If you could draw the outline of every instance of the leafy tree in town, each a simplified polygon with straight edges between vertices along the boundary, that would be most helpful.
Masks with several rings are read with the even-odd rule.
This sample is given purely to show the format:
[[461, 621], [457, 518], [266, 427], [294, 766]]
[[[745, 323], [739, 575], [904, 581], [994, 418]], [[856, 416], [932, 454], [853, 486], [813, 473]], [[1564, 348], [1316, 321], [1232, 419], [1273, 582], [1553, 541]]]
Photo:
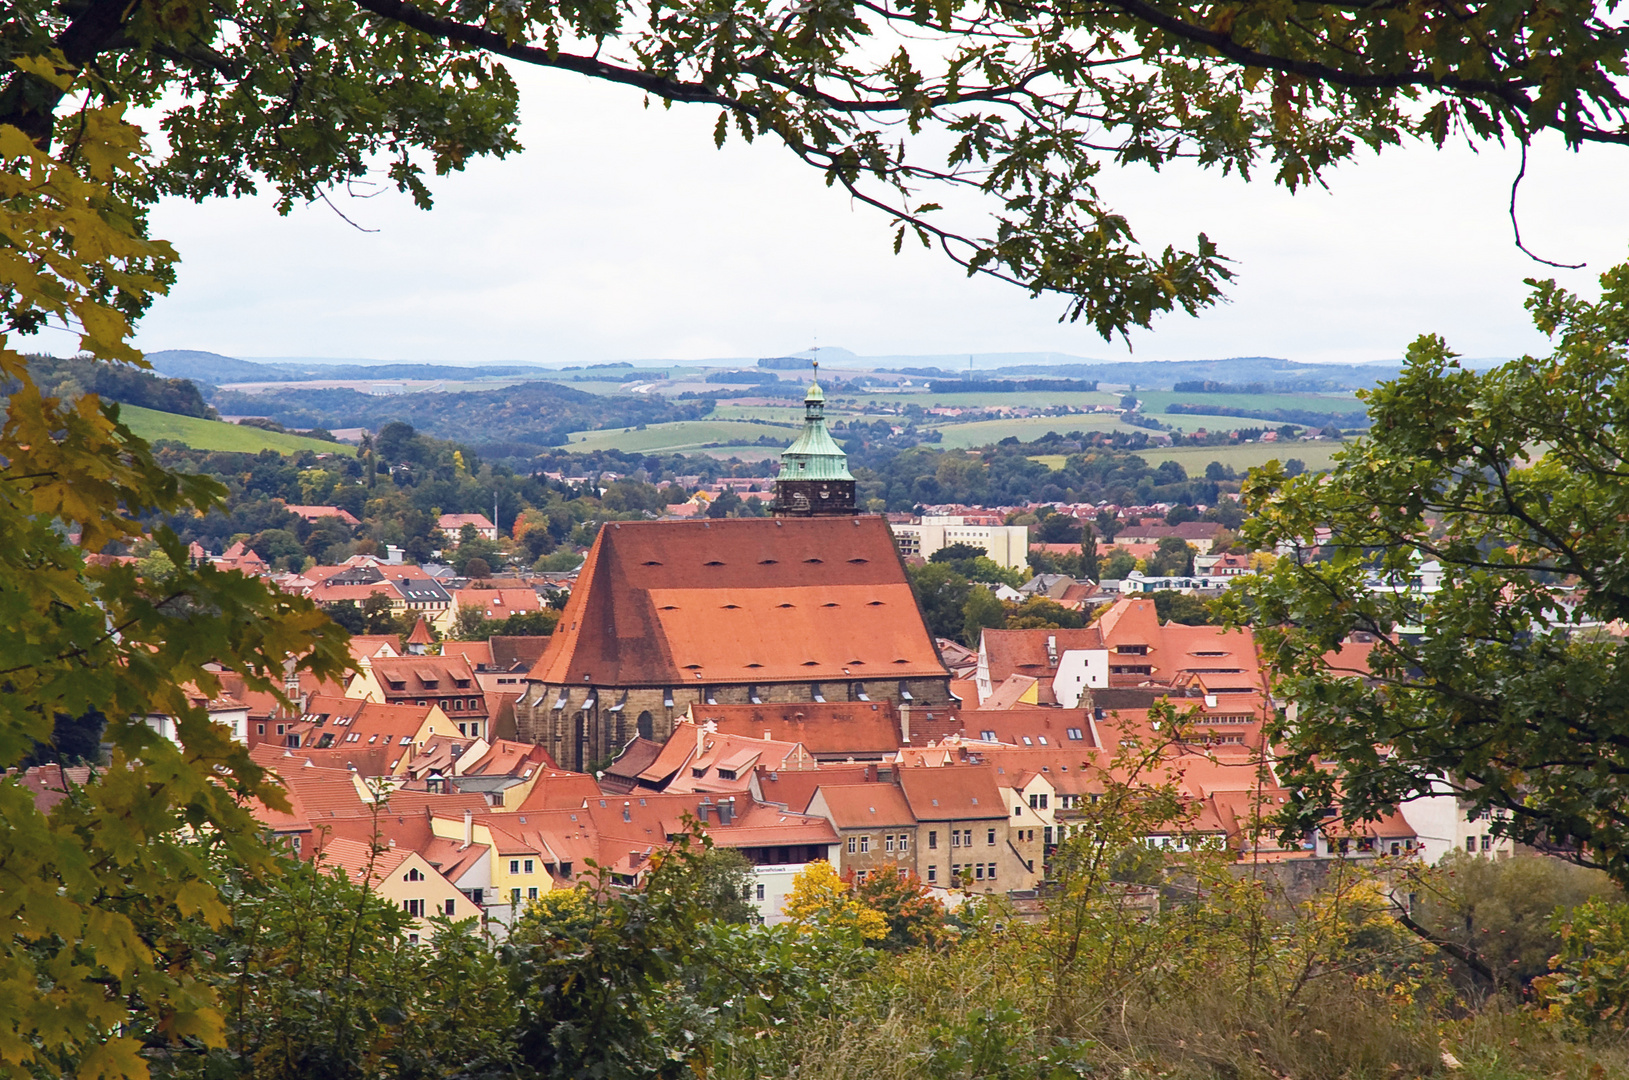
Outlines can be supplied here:
[[[855, 897], [859, 902], [881, 914], [886, 924], [886, 934], [874, 944], [886, 950], [898, 952], [914, 948], [937, 946], [950, 940], [952, 935], [944, 905], [933, 898], [927, 886], [914, 874], [891, 873], [885, 870], [867, 875], [863, 880], [852, 884]], [[844, 880], [852, 880], [852, 871]]]
[[965, 608], [972, 589], [966, 578], [944, 563], [929, 563], [918, 566], [907, 565], [907, 575], [927, 626], [932, 636], [959, 640], [966, 624]]
[[1179, 537], [1166, 536], [1158, 541], [1154, 555], [1148, 560], [1148, 573], [1152, 576], [1179, 576], [1191, 574], [1193, 570], [1193, 560], [1196, 550], [1190, 545]]
[[1209, 625], [1214, 622], [1208, 606], [1205, 601], [1195, 596], [1170, 590], [1158, 590], [1152, 593], [1158, 618], [1162, 621], [1172, 621], [1187, 625]]
[[[1629, 882], [1629, 652], [1621, 639], [1596, 629], [1629, 618], [1629, 545], [1624, 532], [1629, 494], [1623, 463], [1629, 456], [1629, 264], [1604, 272], [1600, 300], [1588, 302], [1547, 282], [1535, 282], [1527, 307], [1554, 345], [1548, 358], [1524, 357], [1482, 372], [1462, 367], [1440, 337], [1422, 336], [1409, 348], [1403, 373], [1365, 395], [1374, 422], [1369, 437], [1340, 452], [1330, 475], [1289, 477], [1280, 466], [1254, 471], [1243, 492], [1254, 515], [1243, 528], [1253, 547], [1291, 553], [1235, 588], [1230, 617], [1253, 620], [1266, 662], [1280, 674], [1280, 695], [1297, 703], [1297, 716], [1285, 729], [1284, 781], [1296, 792], [1285, 824], [1302, 829], [1333, 804], [1348, 821], [1371, 816], [1425, 791], [1452, 792], [1495, 833], [1562, 850]], [[1354, 634], [1369, 638], [1365, 663], [1350, 661]]]
[[225, 1001], [223, 1046], [190, 1048], [159, 1058], [153, 1070], [159, 1077], [198, 1078], [254, 1077], [287, 1080], [317, 1076], [506, 1075], [517, 1067], [514, 1039], [517, 1010], [505, 968], [480, 931], [477, 918], [436, 918], [433, 949], [407, 943], [413, 920], [406, 911], [330, 866], [282, 859], [264, 874], [246, 874], [227, 866], [222, 898], [232, 918], [217, 930], [200, 923], [187, 928], [188, 944], [205, 962], [199, 978]]
[[968, 562], [976, 558], [986, 556], [986, 550], [981, 546], [965, 542], [956, 542], [942, 547], [929, 556], [929, 563], [939, 563], [954, 564]]
[[813, 860], [795, 876], [792, 889], [783, 905], [783, 912], [793, 924], [811, 933], [828, 928], [854, 931], [865, 941], [880, 942], [887, 938], [890, 928], [886, 916], [857, 897], [852, 881], [846, 880], [826, 860]]
[[1056, 601], [1043, 596], [1032, 596], [1010, 608], [1008, 613], [1007, 628], [1012, 629], [1062, 628], [1067, 629], [1080, 628], [1085, 625], [1085, 617], [1082, 612], [1065, 607]]
[[360, 607], [360, 612], [364, 625], [363, 633], [374, 634], [386, 634], [392, 632], [396, 621], [396, 616], [389, 597], [382, 592], [374, 592], [364, 599]]
[[963, 607], [964, 624], [958, 639], [970, 648], [977, 648], [984, 629], [991, 628], [998, 629], [1007, 627], [1007, 607], [989, 588], [977, 587], [970, 589]]
[[1084, 522], [1080, 541], [1081, 551], [1081, 563], [1077, 577], [1095, 581], [1101, 580], [1102, 575], [1097, 540], [1093, 525]]
[[1122, 580], [1137, 568], [1137, 558], [1124, 548], [1111, 548], [1107, 559], [1101, 565], [1101, 580]]

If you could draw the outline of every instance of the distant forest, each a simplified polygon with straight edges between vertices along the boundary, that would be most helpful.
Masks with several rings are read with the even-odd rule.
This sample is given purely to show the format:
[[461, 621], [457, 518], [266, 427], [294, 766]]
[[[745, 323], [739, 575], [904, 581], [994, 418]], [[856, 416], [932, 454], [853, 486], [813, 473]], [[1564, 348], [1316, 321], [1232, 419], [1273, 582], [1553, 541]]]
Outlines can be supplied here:
[[427, 434], [485, 444], [519, 444], [532, 447], [566, 445], [569, 432], [702, 418], [712, 411], [711, 400], [671, 403], [656, 395], [600, 396], [551, 382], [529, 381], [497, 389], [461, 392], [426, 391], [395, 395], [372, 395], [348, 389], [271, 389], [253, 394], [216, 390], [210, 401], [221, 414], [265, 416], [290, 427], [338, 429], [364, 427], [375, 430], [392, 421], [402, 421]]
[[[28, 359], [30, 373], [44, 395], [71, 399], [91, 392], [105, 400], [193, 417], [212, 418], [214, 414], [196, 385], [187, 379], [158, 377], [141, 368], [85, 358], [61, 358], [44, 355], [32, 355]], [[14, 388], [0, 381], [0, 393], [8, 397]]]

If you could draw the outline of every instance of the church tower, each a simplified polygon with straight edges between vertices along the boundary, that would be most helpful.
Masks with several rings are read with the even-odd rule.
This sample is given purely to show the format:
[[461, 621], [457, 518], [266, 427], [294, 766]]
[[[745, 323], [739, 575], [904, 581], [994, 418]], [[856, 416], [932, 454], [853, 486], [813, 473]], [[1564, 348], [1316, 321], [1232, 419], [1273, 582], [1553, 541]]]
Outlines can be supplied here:
[[774, 514], [787, 517], [850, 516], [856, 515], [855, 479], [847, 468], [846, 455], [829, 434], [823, 414], [824, 397], [816, 377], [805, 396], [805, 424], [799, 436], [781, 455], [781, 466], [775, 482]]

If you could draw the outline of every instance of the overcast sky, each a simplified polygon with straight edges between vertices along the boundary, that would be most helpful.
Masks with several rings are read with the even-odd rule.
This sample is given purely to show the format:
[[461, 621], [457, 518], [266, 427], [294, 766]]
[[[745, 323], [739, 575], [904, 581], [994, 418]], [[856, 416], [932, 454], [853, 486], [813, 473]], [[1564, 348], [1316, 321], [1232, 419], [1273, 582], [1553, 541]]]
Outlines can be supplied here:
[[[643, 109], [639, 93], [554, 72], [522, 70], [524, 154], [433, 181], [438, 206], [425, 214], [393, 190], [368, 200], [339, 200], [347, 215], [376, 232], [360, 233], [321, 204], [278, 218], [267, 199], [164, 204], [154, 216], [155, 233], [175, 243], [183, 257], [178, 285], [143, 321], [141, 347], [203, 349], [242, 357], [301, 356], [427, 360], [579, 362], [779, 355], [820, 342], [867, 355], [1049, 350], [1105, 359], [1128, 355], [1081, 324], [1058, 323], [1061, 302], [965, 275], [941, 256], [909, 246], [896, 258], [884, 216], [849, 200], [771, 141], [713, 149], [711, 108]], [[1148, 245], [1187, 244], [1203, 229], [1238, 263], [1229, 302], [1196, 318], [1168, 316], [1132, 338], [1137, 360], [1269, 355], [1307, 361], [1393, 360], [1419, 332], [1440, 332], [1467, 357], [1510, 356], [1546, 348], [1521, 308], [1524, 276], [1551, 276], [1593, 296], [1596, 273], [1629, 256], [1629, 148], [1592, 148], [1575, 155], [1548, 141], [1533, 151], [1520, 202], [1524, 237], [1538, 254], [1590, 268], [1558, 272], [1529, 261], [1512, 246], [1505, 206], [1518, 158], [1510, 151], [1410, 148], [1345, 167], [1330, 176], [1330, 190], [1299, 193], [1188, 169], [1124, 171], [1107, 177], [1103, 188]]]

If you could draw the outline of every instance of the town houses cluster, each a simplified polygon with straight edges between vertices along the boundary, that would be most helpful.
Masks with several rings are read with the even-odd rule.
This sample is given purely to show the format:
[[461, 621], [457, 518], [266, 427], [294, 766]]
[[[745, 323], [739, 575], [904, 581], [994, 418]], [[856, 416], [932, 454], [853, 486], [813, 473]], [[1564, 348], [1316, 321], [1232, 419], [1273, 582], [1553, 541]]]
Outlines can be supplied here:
[[[1150, 779], [1125, 775], [1123, 746], [1171, 742], [1156, 779], [1180, 792], [1183, 812], [1150, 828], [1145, 842], [1160, 848], [1212, 847], [1258, 864], [1387, 856], [1437, 858], [1452, 848], [1499, 856], [1510, 844], [1464, 816], [1452, 798], [1424, 799], [1377, 823], [1329, 828], [1284, 843], [1269, 819], [1286, 799], [1265, 732], [1288, 703], [1274, 699], [1249, 630], [1164, 623], [1140, 586], [1113, 588], [1058, 576], [1034, 578], [1025, 591], [1096, 613], [1087, 627], [985, 630], [975, 650], [931, 636], [906, 574], [906, 560], [948, 543], [974, 543], [1006, 566], [1028, 551], [1027, 533], [967, 513], [901, 523], [858, 512], [846, 458], [827, 430], [817, 384], [808, 390], [803, 430], [782, 457], [771, 517], [626, 521], [603, 525], [574, 578], [483, 589], [381, 555], [279, 576], [279, 584], [323, 604], [372, 602], [414, 619], [412, 633], [353, 636], [354, 672], [341, 682], [318, 682], [290, 666], [285, 705], [223, 670], [219, 697], [197, 700], [287, 786], [288, 808], [252, 807], [265, 829], [292, 853], [366, 880], [416, 918], [415, 935], [431, 934], [431, 915], [477, 916], [498, 936], [539, 897], [605, 874], [614, 885], [636, 886], [664, 849], [697, 828], [754, 867], [748, 897], [772, 923], [802, 868], [824, 859], [844, 875], [910, 875], [949, 902], [972, 893], [1032, 898], [1045, 892], [1054, 856], [1113, 785]], [[496, 620], [534, 610], [569, 590], [552, 636], [447, 640], [462, 606]], [[1250, 572], [1242, 557], [1209, 554], [1213, 523], [1138, 528], [1121, 542], [1150, 545], [1175, 534], [1208, 558], [1206, 579]], [[1370, 642], [1350, 640], [1331, 663], [1361, 679]], [[210, 559], [226, 567], [268, 573], [241, 543]], [[490, 519], [470, 514], [442, 522], [445, 532], [496, 530]], [[70, 776], [45, 769], [29, 780], [46, 799]], [[1183, 719], [1180, 740], [1161, 724], [1174, 713]], [[173, 717], [151, 716], [155, 729], [173, 735]], [[328, 507], [289, 507], [298, 514], [330, 514]]]

